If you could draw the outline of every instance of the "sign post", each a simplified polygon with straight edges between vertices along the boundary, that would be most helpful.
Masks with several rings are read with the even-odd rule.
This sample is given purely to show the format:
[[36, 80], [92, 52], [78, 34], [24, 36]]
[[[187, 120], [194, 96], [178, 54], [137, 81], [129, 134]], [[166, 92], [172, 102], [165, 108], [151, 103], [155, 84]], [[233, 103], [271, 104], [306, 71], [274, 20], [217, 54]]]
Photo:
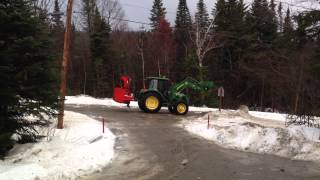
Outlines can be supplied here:
[[223, 103], [224, 93], [224, 89], [221, 85], [218, 89], [219, 104], [219, 109], [220, 113], [222, 108], [223, 108]]

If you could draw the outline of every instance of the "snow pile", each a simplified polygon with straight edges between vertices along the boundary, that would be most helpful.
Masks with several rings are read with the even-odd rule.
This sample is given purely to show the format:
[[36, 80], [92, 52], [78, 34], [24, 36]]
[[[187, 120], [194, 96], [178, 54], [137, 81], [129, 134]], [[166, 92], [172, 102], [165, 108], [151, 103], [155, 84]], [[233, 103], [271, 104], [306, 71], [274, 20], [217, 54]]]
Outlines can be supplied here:
[[[95, 98], [85, 95], [79, 95], [75, 96], [66, 96], [66, 99], [65, 104], [80, 105], [99, 105], [111, 107], [128, 107], [126, 106], [128, 105], [115, 102], [112, 98], [104, 98], [98, 99], [100, 98]], [[138, 107], [138, 105], [136, 101], [133, 101], [130, 103], [130, 107]]]
[[[294, 159], [320, 161], [320, 143], [319, 139], [320, 135], [320, 129], [296, 126], [285, 127], [283, 121], [280, 125], [279, 120], [274, 121], [260, 118], [257, 118], [239, 111], [214, 111], [196, 120], [187, 120], [183, 122], [183, 126], [187, 131], [213, 141], [222, 146], [228, 148], [251, 152], [273, 154]], [[209, 114], [211, 121], [208, 129], [208, 116]], [[272, 113], [266, 113], [270, 119]], [[278, 114], [275, 114], [276, 118], [282, 117]]]
[[114, 148], [115, 137], [110, 130], [105, 129], [105, 134], [102, 134], [102, 130], [101, 123], [84, 115], [75, 112], [65, 111], [65, 120], [64, 122], [65, 128], [61, 130], [56, 129], [52, 127], [42, 131], [50, 136], [43, 139], [40, 143], [17, 145], [11, 150], [9, 155], [4, 161], [0, 161], [0, 179], [12, 180], [37, 179], [75, 179], [80, 176], [90, 174], [103, 168], [112, 160], [114, 153]]

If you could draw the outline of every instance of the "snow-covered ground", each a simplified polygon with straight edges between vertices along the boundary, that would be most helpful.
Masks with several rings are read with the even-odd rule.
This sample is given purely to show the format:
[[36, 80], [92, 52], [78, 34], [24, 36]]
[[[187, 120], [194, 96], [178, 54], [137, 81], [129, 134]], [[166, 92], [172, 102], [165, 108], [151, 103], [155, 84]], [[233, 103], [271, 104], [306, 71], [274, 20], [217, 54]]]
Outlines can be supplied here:
[[[228, 148], [251, 152], [260, 153], [272, 154], [295, 159], [316, 161], [320, 162], [320, 143], [319, 139], [320, 135], [320, 129], [300, 126], [294, 126], [284, 127], [285, 115], [274, 113], [252, 112], [246, 113], [242, 111], [235, 111], [225, 110], [221, 112], [217, 111], [213, 111], [197, 119], [187, 119], [179, 126], [196, 135], [201, 136], [222, 146]], [[210, 119], [208, 129], [208, 115]]]
[[100, 170], [109, 163], [110, 163], [114, 155], [114, 147], [115, 137], [109, 129], [105, 128], [105, 133], [102, 135], [102, 127], [101, 123], [87, 116], [75, 112], [65, 111], [64, 125], [66, 126], [61, 130], [56, 129], [54, 124], [49, 128], [42, 129], [41, 133], [49, 136], [38, 143], [30, 144], [16, 145], [9, 153], [9, 154], [4, 161], [0, 161], [0, 180], [13, 180], [56, 179], [75, 179], [80, 176], [86, 175]]
[[[127, 108], [127, 105], [125, 104], [118, 103], [114, 101], [110, 98], [94, 98], [90, 96], [84, 95], [78, 95], [76, 96], [66, 96], [66, 99], [65, 104], [80, 105], [99, 105], [111, 107], [122, 107]], [[138, 107], [138, 106], [137, 102], [134, 101], [130, 103], [130, 107]]]

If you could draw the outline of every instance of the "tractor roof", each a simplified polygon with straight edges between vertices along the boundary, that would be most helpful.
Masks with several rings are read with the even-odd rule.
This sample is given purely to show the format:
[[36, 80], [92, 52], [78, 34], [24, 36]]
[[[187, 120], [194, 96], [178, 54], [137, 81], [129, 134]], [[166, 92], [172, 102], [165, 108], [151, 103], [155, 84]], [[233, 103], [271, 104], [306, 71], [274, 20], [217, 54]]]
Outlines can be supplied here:
[[147, 77], [146, 80], [154, 79], [161, 80], [165, 80], [169, 81], [169, 79], [165, 77]]

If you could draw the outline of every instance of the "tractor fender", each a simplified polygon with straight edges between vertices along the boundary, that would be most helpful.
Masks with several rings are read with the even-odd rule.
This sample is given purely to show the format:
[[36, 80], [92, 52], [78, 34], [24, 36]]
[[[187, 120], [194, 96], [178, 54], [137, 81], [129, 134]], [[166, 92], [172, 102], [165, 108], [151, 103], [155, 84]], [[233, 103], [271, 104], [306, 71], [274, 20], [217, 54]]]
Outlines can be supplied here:
[[189, 98], [187, 97], [188, 96], [182, 93], [176, 93], [171, 100], [172, 102], [170, 103], [174, 104], [174, 103], [182, 101], [187, 103], [188, 105], [189, 103]]
[[161, 96], [161, 101], [163, 102], [165, 98], [164, 98], [162, 94], [155, 90], [146, 90], [144, 91], [140, 91], [138, 99], [141, 99], [139, 98], [143, 97], [144, 94], [151, 93], [149, 92], [155, 93], [159, 95], [160, 98]]

